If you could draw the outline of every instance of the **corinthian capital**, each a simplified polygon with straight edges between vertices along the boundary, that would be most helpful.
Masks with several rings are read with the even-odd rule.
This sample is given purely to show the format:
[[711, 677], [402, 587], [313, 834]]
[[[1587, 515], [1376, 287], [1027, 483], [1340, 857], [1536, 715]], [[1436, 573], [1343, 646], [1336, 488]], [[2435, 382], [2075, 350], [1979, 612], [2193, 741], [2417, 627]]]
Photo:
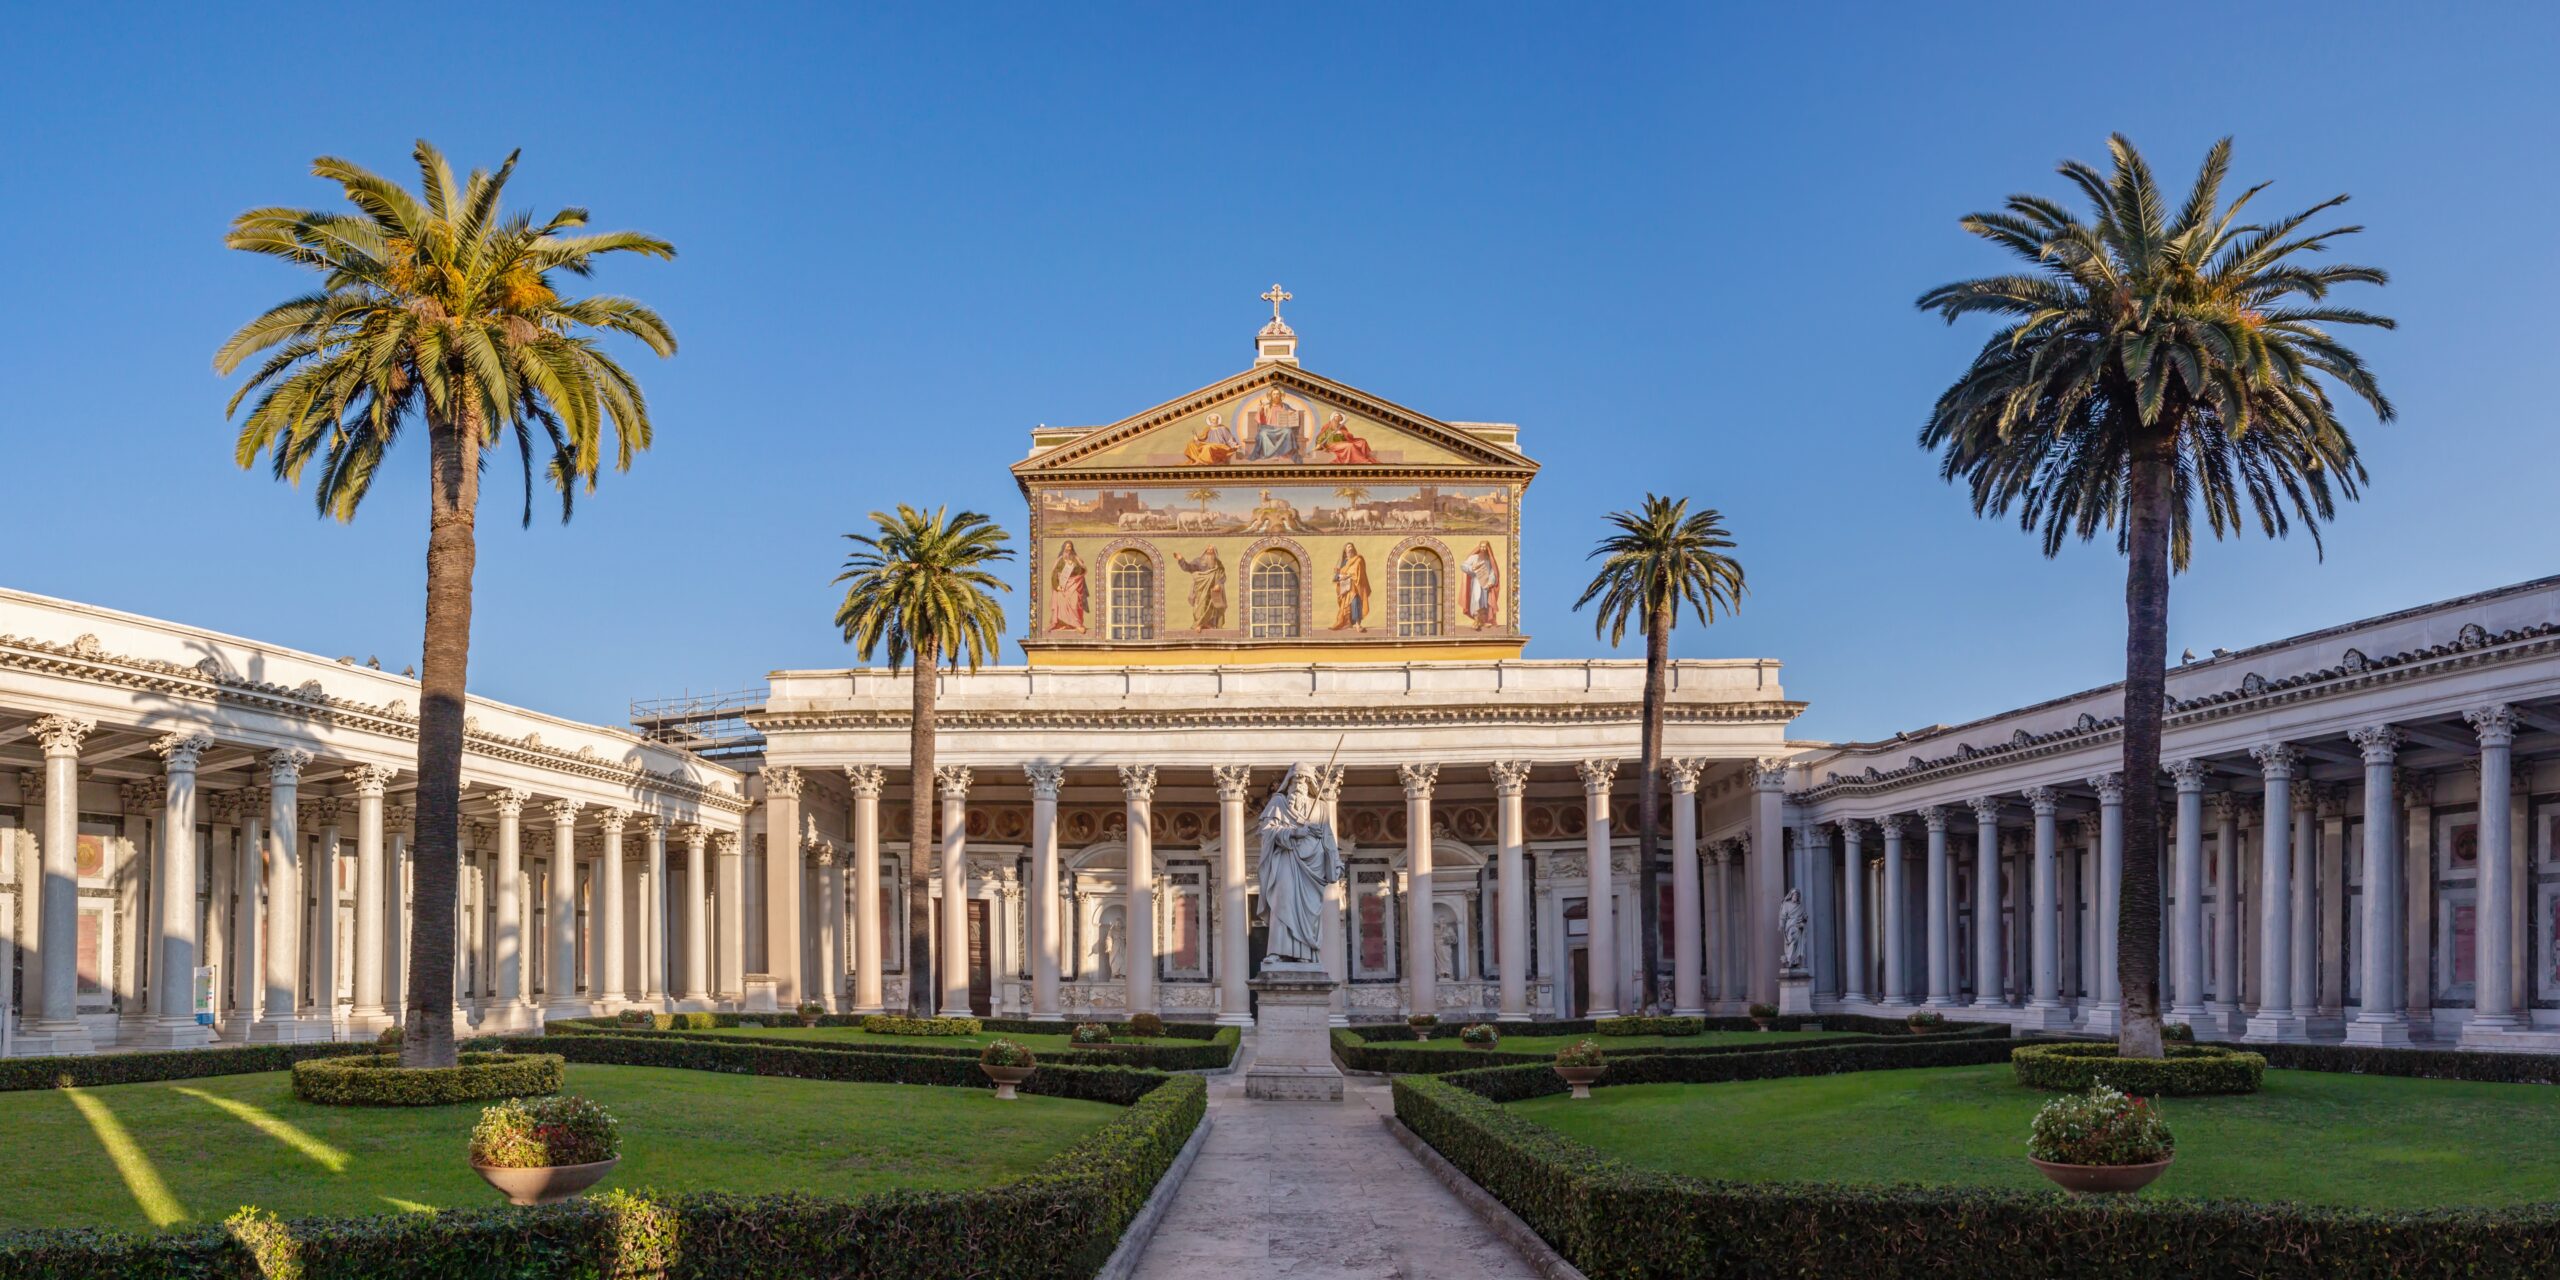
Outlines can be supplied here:
[[1241, 801], [1245, 799], [1250, 782], [1251, 767], [1247, 765], [1221, 765], [1212, 767], [1217, 793], [1222, 801]]
[[1498, 795], [1508, 797], [1523, 795], [1531, 769], [1529, 761], [1496, 761], [1488, 767]]
[[2117, 771], [2089, 777], [2088, 783], [2096, 792], [2101, 805], [2121, 804], [2125, 794], [2123, 775]]
[[1702, 761], [1684, 758], [1666, 758], [1661, 762], [1663, 774], [1674, 794], [1694, 793], [1704, 765]]
[[1057, 799], [1063, 786], [1065, 770], [1062, 765], [1047, 763], [1026, 763], [1023, 769], [1034, 798], [1053, 801]]
[[556, 825], [566, 826], [574, 824], [585, 806], [584, 802], [571, 799], [556, 799], [547, 806], [548, 814]]
[[2289, 780], [2303, 757], [2297, 748], [2285, 743], [2271, 743], [2252, 748], [2249, 753], [2260, 765], [2263, 777], [2269, 780]]
[[869, 764], [847, 765], [843, 771], [853, 795], [858, 798], [876, 798], [881, 792], [885, 782], [885, 771], [881, 766]]
[[966, 797], [973, 778], [972, 767], [967, 765], [938, 765], [934, 771], [938, 792], [947, 799], [958, 800]]
[[2512, 746], [2517, 719], [2514, 709], [2510, 704], [2499, 703], [2476, 708], [2463, 713], [2465, 719], [2474, 729], [2483, 748]]
[[2033, 813], [2038, 816], [2048, 816], [2057, 812], [2061, 793], [2055, 788], [2044, 785], [2027, 789], [2023, 794]]
[[30, 732], [40, 743], [46, 756], [76, 755], [82, 742], [96, 727], [96, 720], [60, 715], [48, 715], [35, 720]]
[[1762, 791], [1783, 791], [1790, 768], [1790, 760], [1785, 757], [1761, 757], [1753, 763], [1753, 781], [1755, 789]]
[[519, 788], [499, 788], [490, 794], [501, 817], [512, 820], [520, 817], [524, 807], [534, 796], [530, 790]]
[[291, 786], [297, 783], [301, 769], [314, 759], [313, 752], [298, 748], [280, 748], [267, 753], [264, 760], [272, 786]]
[[2212, 770], [2206, 761], [2198, 759], [2185, 759], [2168, 763], [2163, 768], [2173, 779], [2180, 792], [2201, 791], [2205, 780]]
[[805, 776], [795, 767], [783, 766], [764, 770], [764, 782], [767, 796], [788, 799], [796, 799], [801, 795]]
[[386, 766], [374, 764], [363, 764], [350, 769], [346, 777], [354, 783], [357, 794], [360, 798], [379, 798], [384, 795], [389, 783], [396, 776], [394, 770]]
[[1125, 794], [1130, 801], [1138, 803], [1151, 803], [1157, 780], [1157, 768], [1152, 765], [1122, 765], [1117, 768]]
[[2394, 762], [2402, 736], [2397, 727], [2386, 724], [2378, 724], [2355, 729], [2348, 735], [2361, 751], [2364, 764], [2369, 765], [2386, 765]]
[[1615, 759], [1589, 759], [1577, 763], [1576, 770], [1582, 781], [1587, 796], [1605, 800], [1611, 791], [1618, 763]]
[[172, 731], [157, 739], [152, 746], [152, 751], [162, 757], [166, 770], [170, 772], [191, 772], [196, 768], [202, 753], [212, 745], [213, 740], [209, 735], [184, 731]]
[[1398, 766], [1398, 777], [1407, 798], [1425, 800], [1429, 799], [1433, 792], [1439, 767], [1437, 763], [1403, 764]]

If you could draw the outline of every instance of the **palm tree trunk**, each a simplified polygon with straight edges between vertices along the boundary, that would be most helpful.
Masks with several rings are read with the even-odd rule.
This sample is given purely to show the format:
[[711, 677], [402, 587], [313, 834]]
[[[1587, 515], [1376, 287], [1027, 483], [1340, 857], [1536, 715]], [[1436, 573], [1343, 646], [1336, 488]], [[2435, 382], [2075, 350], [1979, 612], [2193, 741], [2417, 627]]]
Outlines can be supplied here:
[[[908, 862], [908, 1011], [913, 1017], [932, 1017], [939, 986], [935, 980], [932, 929], [931, 881], [938, 854], [935, 832], [935, 757], [938, 655], [929, 637], [921, 639], [914, 657], [911, 726], [911, 793]], [[945, 886], [946, 893], [961, 893], [961, 886]]]
[[2137, 446], [2130, 466], [2128, 500], [2127, 628], [2123, 763], [2126, 801], [2119, 901], [2118, 970], [2122, 1001], [2119, 1054], [2126, 1057], [2162, 1057], [2159, 979], [2161, 912], [2159, 872], [2162, 842], [2159, 784], [2164, 706], [2170, 564], [2170, 502], [2176, 435], [2165, 428], [2133, 432]]
[[1660, 918], [1659, 863], [1660, 779], [1669, 637], [1676, 618], [1671, 608], [1654, 608], [1646, 618], [1646, 671], [1643, 696], [1640, 754], [1639, 847], [1637, 883], [1641, 975], [1638, 987], [1643, 1007], [1657, 1005], [1663, 922]]
[[414, 898], [400, 1060], [407, 1067], [451, 1067], [457, 1062], [453, 1027], [459, 813], [474, 569], [479, 427], [476, 413], [467, 412], [459, 424], [431, 422], [431, 513], [421, 665], [415, 841], [413, 852]]

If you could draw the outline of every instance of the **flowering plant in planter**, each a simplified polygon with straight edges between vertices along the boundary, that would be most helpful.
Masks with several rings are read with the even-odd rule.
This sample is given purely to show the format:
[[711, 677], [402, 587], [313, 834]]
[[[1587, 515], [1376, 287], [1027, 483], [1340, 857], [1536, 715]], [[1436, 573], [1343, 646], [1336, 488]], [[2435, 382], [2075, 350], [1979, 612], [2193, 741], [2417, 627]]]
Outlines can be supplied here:
[[805, 1027], [813, 1027], [825, 1012], [824, 1006], [817, 1001], [803, 1001], [795, 1009], [801, 1024]]
[[1077, 1024], [1070, 1033], [1070, 1042], [1077, 1045], [1098, 1044], [1108, 1044], [1111, 1039], [1111, 1030], [1107, 1024], [1087, 1022]]
[[638, 1027], [653, 1026], [655, 1017], [648, 1009], [628, 1008], [618, 1012], [616, 1016], [616, 1024], [627, 1027]]
[[1142, 1038], [1161, 1038], [1165, 1032], [1165, 1025], [1160, 1015], [1150, 1012], [1132, 1014], [1128, 1020], [1128, 1024], [1131, 1035]]
[[1439, 1019], [1433, 1014], [1411, 1014], [1405, 1020], [1417, 1039], [1427, 1041], [1430, 1037], [1433, 1028], [1438, 1025]]
[[1463, 1028], [1459, 1034], [1459, 1038], [1462, 1043], [1472, 1047], [1489, 1050], [1495, 1047], [1500, 1038], [1498, 1030], [1492, 1024], [1474, 1023]]
[[487, 1107], [472, 1132], [468, 1149], [473, 1165], [504, 1169], [546, 1168], [608, 1161], [618, 1158], [619, 1137], [615, 1118], [601, 1105], [580, 1095], [560, 1095], [509, 1099]]
[[2132, 1097], [2101, 1083], [2084, 1094], [2066, 1094], [2046, 1103], [2033, 1120], [2028, 1147], [2029, 1158], [2056, 1182], [2074, 1191], [2130, 1191], [2148, 1183], [2174, 1157], [2174, 1138], [2160, 1110], [2148, 1099]]
[[1036, 1059], [1028, 1049], [1013, 1041], [999, 1038], [988, 1043], [981, 1051], [981, 1070], [996, 1084], [995, 1097], [1000, 1100], [1013, 1100], [1016, 1096], [1015, 1087], [1030, 1075], [1036, 1064]]
[[1778, 1008], [1773, 1004], [1762, 1002], [1754, 1002], [1747, 1007], [1747, 1014], [1760, 1030], [1767, 1030], [1771, 1021], [1778, 1016]]
[[1906, 1023], [1914, 1033], [1924, 1033], [1938, 1029], [1945, 1022], [1942, 1014], [1933, 1010], [1916, 1010], [1906, 1016]]
[[1555, 1065], [1559, 1068], [1589, 1068], [1605, 1066], [1605, 1054], [1596, 1041], [1585, 1039], [1557, 1051]]
[[2192, 1043], [2195, 1039], [2194, 1027], [2188, 1022], [2163, 1022], [2162, 1027], [2162, 1037], [2164, 1041], [2186, 1043]]

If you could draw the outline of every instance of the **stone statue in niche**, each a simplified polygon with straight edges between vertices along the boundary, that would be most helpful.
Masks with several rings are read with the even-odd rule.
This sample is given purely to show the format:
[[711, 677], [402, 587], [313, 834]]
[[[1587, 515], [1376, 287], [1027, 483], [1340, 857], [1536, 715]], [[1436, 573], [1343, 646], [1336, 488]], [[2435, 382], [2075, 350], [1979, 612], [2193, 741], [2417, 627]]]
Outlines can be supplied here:
[[1782, 943], [1781, 972], [1785, 974], [1799, 974], [1806, 971], [1807, 959], [1805, 940], [1808, 918], [1800, 889], [1791, 888], [1781, 901], [1779, 925]]
[[1256, 824], [1259, 853], [1257, 866], [1263, 911], [1269, 927], [1265, 966], [1311, 966], [1319, 963], [1325, 887], [1343, 879], [1343, 867], [1335, 832], [1315, 798], [1312, 772], [1302, 765], [1293, 765], [1264, 805]]

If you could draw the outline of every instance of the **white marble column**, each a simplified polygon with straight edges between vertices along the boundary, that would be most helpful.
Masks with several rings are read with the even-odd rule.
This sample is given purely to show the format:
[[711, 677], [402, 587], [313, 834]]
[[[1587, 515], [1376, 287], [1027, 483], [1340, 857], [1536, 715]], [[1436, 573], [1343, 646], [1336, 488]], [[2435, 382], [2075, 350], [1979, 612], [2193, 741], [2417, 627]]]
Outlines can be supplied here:
[[2410, 1042], [2408, 1019], [2402, 1003], [2403, 983], [2397, 947], [2401, 926], [2399, 902], [2403, 889], [2399, 853], [2399, 815], [2396, 793], [2396, 757], [2401, 735], [2394, 726], [2376, 724], [2349, 733], [2360, 750], [2364, 764], [2363, 937], [2360, 1010], [2344, 1027], [2347, 1043], [2403, 1046]]
[[710, 1008], [709, 915], [711, 908], [708, 858], [709, 830], [698, 824], [686, 828], [687, 847], [685, 893], [682, 902], [685, 931], [682, 1005], [693, 1011]]
[[314, 1038], [301, 1015], [299, 993], [304, 895], [301, 877], [298, 786], [300, 769], [313, 758], [307, 750], [287, 748], [269, 752], [264, 760], [269, 776], [264, 926], [266, 943], [262, 971], [263, 1017], [252, 1029], [253, 1039], [277, 1042]]
[[[1319, 945], [1327, 977], [1335, 984], [1330, 996], [1328, 1022], [1335, 1026], [1348, 1026], [1347, 876], [1323, 887], [1325, 918]], [[1337, 805], [1345, 774], [1345, 765], [1318, 766], [1315, 776], [1315, 794], [1328, 826], [1339, 833], [1343, 830]]]
[[1784, 890], [1783, 855], [1783, 801], [1789, 763], [1782, 757], [1766, 757], [1755, 762], [1753, 836], [1744, 871], [1748, 926], [1745, 935], [1748, 981], [1747, 998], [1753, 1002], [1775, 1004], [1778, 997], [1777, 969], [1780, 960], [1779, 907]]
[[2242, 896], [2239, 824], [2241, 813], [2238, 795], [2227, 791], [2214, 795], [2209, 803], [2215, 830], [2216, 908], [2212, 924], [2215, 940], [2213, 997], [2208, 1003], [2208, 1015], [2217, 1034], [2238, 1035], [2245, 1023], [2242, 1014], [2240, 901]]
[[1496, 954], [1499, 973], [1499, 1020], [1506, 1021], [1528, 1020], [1528, 911], [1523, 812], [1523, 799], [1531, 765], [1525, 761], [1502, 761], [1489, 766], [1497, 797], [1497, 891]]
[[[774, 984], [776, 1002], [783, 1011], [793, 1010], [803, 997], [801, 927], [803, 911], [802, 890], [804, 837], [801, 805], [804, 777], [798, 769], [787, 766], [765, 770], [766, 844], [763, 891], [764, 968]], [[962, 1001], [966, 1003], [965, 976]]]
[[1984, 796], [1969, 802], [1976, 817], [1975, 927], [1975, 991], [1973, 1003], [1978, 1007], [2005, 1007], [2003, 931], [2001, 925], [2002, 894], [1999, 840], [2000, 799]]
[[2089, 897], [2097, 917], [2095, 949], [2095, 1002], [2082, 1028], [2093, 1034], [2114, 1034], [2121, 1025], [2121, 997], [2118, 973], [2118, 935], [2123, 849], [2123, 778], [2119, 772], [2090, 777], [2089, 784], [2096, 791], [2099, 803], [2098, 822], [2097, 887]]
[[[211, 846], [207, 869], [208, 903], [200, 964], [215, 967], [215, 988], [212, 994], [217, 1036], [230, 1034], [234, 1010], [231, 1000], [229, 978], [234, 968], [234, 901], [238, 862], [236, 847], [238, 820], [238, 794], [234, 792], [202, 793], [211, 817]], [[11, 856], [4, 848], [0, 848], [0, 858]]]
[[386, 886], [385, 841], [385, 791], [394, 774], [389, 767], [367, 764], [351, 769], [347, 776], [357, 790], [357, 869], [355, 899], [353, 995], [349, 1018], [351, 1031], [376, 1033], [392, 1022], [384, 993], [385, 923], [393, 895]]
[[1703, 990], [1703, 933], [1699, 855], [1697, 840], [1697, 784], [1702, 762], [1686, 759], [1664, 760], [1672, 819], [1672, 871], [1673, 907], [1670, 920], [1673, 973], [1672, 1003], [1674, 1016], [1701, 1016], [1706, 1012]]
[[489, 897], [494, 906], [492, 986], [484, 1012], [483, 1029], [521, 1029], [532, 1021], [530, 1002], [526, 999], [528, 970], [526, 916], [523, 899], [522, 811], [533, 795], [525, 789], [498, 789], [492, 796], [498, 815], [497, 846], [490, 873]]
[[852, 821], [855, 864], [854, 928], [852, 938], [855, 978], [854, 1013], [879, 1013], [884, 1011], [884, 976], [888, 948], [882, 922], [879, 827], [880, 799], [885, 782], [885, 771], [878, 765], [855, 765], [844, 768], [853, 799]]
[[251, 1027], [262, 1017], [263, 955], [265, 950], [263, 901], [266, 877], [266, 824], [272, 797], [266, 788], [253, 786], [239, 792], [240, 828], [236, 849], [235, 898], [232, 905], [232, 967], [228, 976], [234, 1001], [233, 1024], [225, 1030], [229, 1038], [246, 1038]]
[[822, 842], [809, 853], [815, 887], [816, 970], [805, 998], [819, 1003], [831, 1014], [845, 1011], [843, 998], [845, 897], [842, 858], [833, 842]]
[[640, 905], [638, 915], [640, 972], [638, 985], [640, 1000], [652, 1011], [663, 1009], [670, 981], [667, 963], [668, 908], [672, 896], [667, 878], [666, 822], [659, 814], [641, 813], [634, 816], [643, 840]]
[[2292, 824], [2295, 809], [2291, 778], [2300, 758], [2295, 748], [2279, 743], [2253, 748], [2251, 754], [2260, 764], [2265, 785], [2259, 857], [2261, 875], [2260, 912], [2260, 1002], [2258, 1012], [2246, 1023], [2245, 1038], [2254, 1041], [2299, 1041], [2308, 1037], [2305, 1023], [2293, 1002], [2294, 912], [2295, 842]]
[[1587, 938], [1586, 967], [1590, 997], [1589, 1018], [1617, 1016], [1619, 973], [1616, 955], [1611, 837], [1611, 792], [1618, 761], [1612, 759], [1584, 760], [1577, 765], [1586, 796]]
[[1883, 988], [1881, 1004], [1891, 1007], [1906, 1007], [1913, 1004], [1906, 964], [1909, 935], [1906, 908], [1904, 833], [1907, 825], [1904, 815], [1889, 814], [1877, 819], [1882, 845], [1881, 962]]
[[1842, 957], [1843, 963], [1842, 998], [1844, 1002], [1862, 1003], [1868, 1000], [1867, 979], [1865, 883], [1864, 821], [1847, 818], [1840, 823], [1843, 833], [1840, 882], [1842, 890]]
[[[1023, 767], [1032, 796], [1031, 839], [1032, 875], [1027, 923], [1033, 981], [1033, 1017], [1046, 1019], [1060, 1016], [1062, 933], [1060, 927], [1060, 876], [1057, 823], [1058, 801], [1066, 773], [1062, 765], [1034, 762]], [[876, 858], [872, 893], [876, 899]], [[870, 909], [876, 917], [876, 903]]]
[[97, 727], [95, 720], [55, 716], [34, 723], [28, 731], [44, 749], [44, 840], [36, 851], [41, 879], [36, 888], [36, 933], [25, 943], [45, 968], [40, 980], [31, 980], [33, 1015], [22, 1019], [15, 1050], [20, 1055], [71, 1055], [98, 1051], [79, 1019], [79, 746]]
[[1246, 850], [1251, 836], [1246, 821], [1246, 798], [1252, 769], [1244, 765], [1223, 765], [1213, 768], [1221, 815], [1218, 951], [1220, 1008], [1217, 1020], [1221, 1025], [1250, 1026], [1253, 1022], [1247, 985], [1250, 964]]
[[2463, 1041], [2489, 1041], [2518, 1029], [2515, 971], [2511, 945], [2515, 879], [2512, 857], [2514, 787], [2512, 749], [2517, 716], [2508, 704], [2492, 704], [2463, 713], [2478, 737], [2477, 900], [2475, 915], [2474, 1014], [2461, 1031]]
[[2058, 823], [2059, 792], [2053, 787], [2033, 787], [2024, 792], [2033, 816], [2030, 901], [2031, 991], [2027, 1007], [2030, 1026], [2054, 1029], [2068, 1026], [2071, 1018], [2060, 994]]
[[306, 830], [317, 830], [303, 874], [305, 897], [305, 973], [308, 984], [304, 1006], [305, 1016], [319, 1021], [318, 1038], [334, 1038], [337, 1021], [336, 990], [337, 959], [344, 942], [339, 936], [336, 908], [338, 904], [338, 866], [344, 805], [336, 796], [325, 796], [303, 802], [302, 820]]
[[406, 1002], [408, 976], [408, 951], [414, 928], [414, 870], [412, 853], [415, 813], [413, 805], [404, 803], [385, 808], [385, 921], [380, 955], [383, 968], [383, 998], [386, 1018], [395, 1024], [403, 1019]]
[[935, 770], [941, 821], [940, 881], [942, 892], [939, 968], [939, 1012], [942, 1017], [970, 1015], [967, 937], [966, 796], [972, 780], [971, 767], [964, 765], [940, 765]]
[[195, 1020], [193, 971], [197, 964], [200, 944], [195, 826], [198, 760], [213, 740], [205, 734], [174, 730], [157, 739], [151, 749], [164, 760], [165, 806], [161, 838], [154, 843], [158, 864], [151, 869], [151, 888], [160, 925], [151, 972], [154, 1016], [140, 1043], [155, 1048], [185, 1048], [210, 1043], [211, 1031]]
[[712, 839], [719, 918], [715, 948], [714, 999], [743, 1009], [745, 1001], [745, 881], [742, 833], [734, 831], [716, 831]]
[[2291, 999], [2293, 1012], [2307, 1021], [2320, 1008], [2320, 913], [2315, 904], [2322, 873], [2319, 855], [2318, 797], [2322, 788], [2309, 780], [2299, 780], [2291, 786], [2292, 909], [2291, 954]]
[[2201, 1033], [2209, 1028], [2210, 1012], [2205, 1003], [2203, 941], [2203, 785], [2209, 767], [2201, 760], [2180, 760], [2165, 766], [2175, 781], [2177, 799], [2170, 944], [2173, 991], [2168, 1020], [2185, 1022]]
[[158, 878], [167, 830], [165, 785], [137, 778], [119, 785], [120, 838], [109, 846], [108, 876], [116, 892], [112, 911], [122, 924], [114, 936], [115, 954], [106, 968], [118, 1017], [117, 1044], [144, 1037], [156, 1023], [156, 992], [160, 982], [155, 949], [161, 930], [163, 899]]
[[602, 918], [591, 945], [601, 949], [600, 985], [591, 995], [600, 1012], [613, 1012], [628, 1002], [629, 993], [625, 972], [625, 890], [626, 858], [624, 847], [625, 826], [630, 814], [621, 808], [607, 807], [599, 812], [600, 833], [595, 915]]
[[1926, 973], [1926, 1007], [1947, 1010], [1961, 1005], [1956, 986], [1953, 947], [1955, 916], [1947, 834], [1949, 815], [1943, 806], [1929, 806], [1920, 810], [1925, 832], [1924, 889], [1925, 893], [1924, 954]]
[[548, 807], [553, 829], [546, 879], [546, 902], [548, 957], [544, 1015], [546, 1019], [586, 1016], [592, 1012], [579, 997], [577, 987], [576, 823], [584, 803], [565, 799], [552, 802]]
[[1124, 891], [1127, 941], [1126, 996], [1128, 1013], [1157, 1012], [1155, 982], [1158, 959], [1155, 935], [1154, 866], [1152, 855], [1151, 802], [1156, 783], [1156, 767], [1151, 765], [1122, 765], [1118, 768], [1126, 803], [1127, 884]]
[[1405, 969], [1408, 1013], [1437, 1014], [1436, 973], [1437, 944], [1434, 909], [1433, 843], [1430, 828], [1433, 796], [1438, 764], [1400, 764], [1397, 772], [1407, 803], [1407, 842], [1406, 945], [1401, 955]]

